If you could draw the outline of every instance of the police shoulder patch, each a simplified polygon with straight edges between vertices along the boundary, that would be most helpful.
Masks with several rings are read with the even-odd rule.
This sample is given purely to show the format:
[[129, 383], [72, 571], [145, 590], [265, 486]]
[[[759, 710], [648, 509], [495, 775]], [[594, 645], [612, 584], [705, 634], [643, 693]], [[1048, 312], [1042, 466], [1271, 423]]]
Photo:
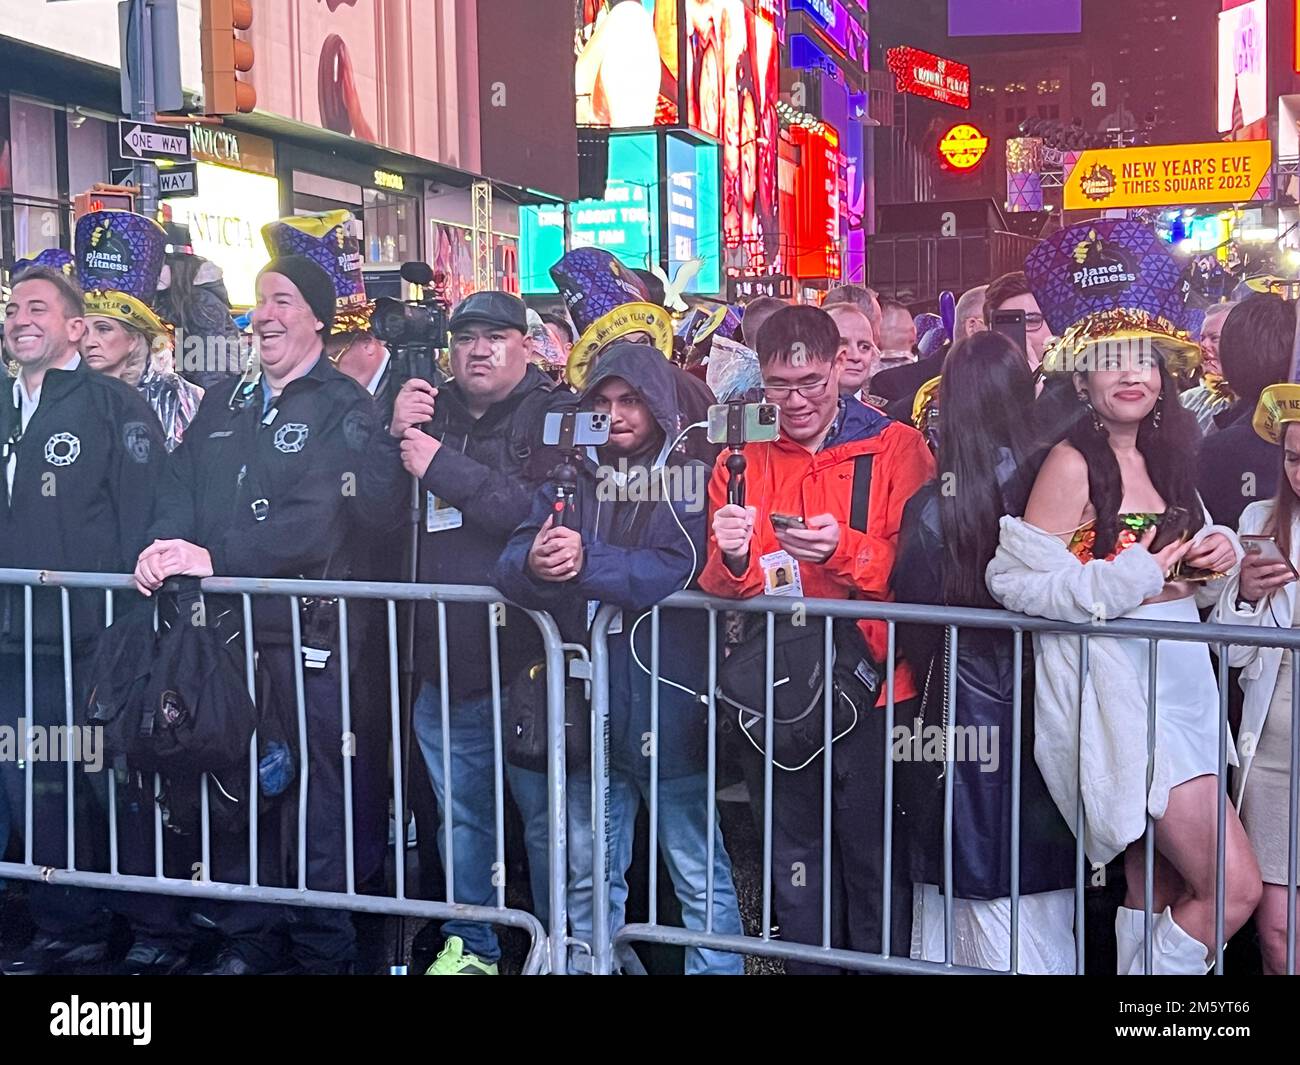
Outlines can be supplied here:
[[148, 428], [145, 423], [138, 421], [126, 422], [123, 428], [123, 442], [127, 454], [132, 461], [138, 464], [147, 464], [150, 457], [152, 442]]
[[343, 418], [342, 428], [346, 444], [349, 449], [360, 452], [365, 450], [374, 429], [374, 419], [366, 412], [362, 410], [352, 410]]

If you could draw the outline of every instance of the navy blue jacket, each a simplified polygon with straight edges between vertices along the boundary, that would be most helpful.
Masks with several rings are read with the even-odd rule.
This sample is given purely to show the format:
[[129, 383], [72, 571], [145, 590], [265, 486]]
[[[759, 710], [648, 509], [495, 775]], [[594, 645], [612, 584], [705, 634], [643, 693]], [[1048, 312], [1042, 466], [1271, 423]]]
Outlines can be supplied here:
[[1201, 441], [1198, 465], [1198, 488], [1205, 506], [1216, 523], [1235, 529], [1245, 508], [1255, 500], [1272, 498], [1276, 492], [1281, 463], [1280, 448], [1267, 442], [1255, 432], [1252, 425], [1255, 402], [1240, 401], [1214, 418], [1219, 430]]
[[[689, 585], [704, 562], [707, 533], [707, 465], [681, 458], [679, 447], [667, 460], [664, 480], [652, 477], [635, 482], [640, 489], [655, 484], [660, 498], [639, 499], [637, 488], [614, 500], [610, 482], [590, 459], [579, 470], [577, 508], [584, 551], [584, 564], [578, 576], [563, 583], [540, 581], [528, 569], [528, 552], [551, 510], [555, 490], [548, 484], [536, 496], [530, 518], [518, 528], [504, 550], [496, 571], [496, 586], [520, 606], [551, 612], [567, 641], [587, 643], [589, 603], [598, 602], [623, 608], [622, 633], [610, 636], [610, 767], [646, 778], [650, 774], [651, 681], [652, 605]], [[704, 771], [707, 742], [707, 707], [702, 695], [707, 687], [708, 645], [707, 615], [701, 611], [663, 610], [660, 617], [660, 664], [658, 768], [661, 777], [672, 778]], [[604, 354], [593, 373], [587, 394], [610, 376], [621, 378], [637, 389], [653, 413], [669, 444], [680, 432], [671, 366], [662, 355], [645, 345], [622, 344]]]

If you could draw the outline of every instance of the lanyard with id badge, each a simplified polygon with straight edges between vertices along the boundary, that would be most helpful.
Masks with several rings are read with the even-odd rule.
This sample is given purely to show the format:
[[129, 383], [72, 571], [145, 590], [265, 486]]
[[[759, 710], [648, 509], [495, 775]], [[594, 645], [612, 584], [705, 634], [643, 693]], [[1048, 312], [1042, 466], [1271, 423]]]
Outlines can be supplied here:
[[[434, 534], [461, 528], [465, 522], [463, 512], [431, 492], [426, 492], [425, 519], [425, 526], [427, 534]], [[463, 437], [461, 443], [461, 453], [465, 453], [469, 438]], [[442, 443], [446, 446], [445, 438]]]

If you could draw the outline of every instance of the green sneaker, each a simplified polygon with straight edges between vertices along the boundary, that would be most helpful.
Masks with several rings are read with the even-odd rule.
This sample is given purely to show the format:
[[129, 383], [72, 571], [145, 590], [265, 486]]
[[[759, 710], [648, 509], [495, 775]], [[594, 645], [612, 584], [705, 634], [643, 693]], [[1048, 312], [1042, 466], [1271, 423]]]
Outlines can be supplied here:
[[462, 938], [455, 936], [451, 936], [434, 962], [427, 970], [425, 975], [484, 975], [493, 976], [498, 975], [498, 967], [496, 963], [487, 964], [474, 955], [464, 952]]

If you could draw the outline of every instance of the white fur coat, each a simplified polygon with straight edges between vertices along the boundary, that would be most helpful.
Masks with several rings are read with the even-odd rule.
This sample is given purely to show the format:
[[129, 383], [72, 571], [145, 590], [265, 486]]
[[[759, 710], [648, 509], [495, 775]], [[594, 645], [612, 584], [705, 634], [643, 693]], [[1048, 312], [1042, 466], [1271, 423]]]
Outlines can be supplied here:
[[[1073, 828], [1076, 823], [1076, 793], [1081, 787], [1085, 819], [1085, 851], [1093, 861], [1108, 862], [1144, 833], [1146, 809], [1157, 819], [1165, 813], [1170, 787], [1170, 771], [1157, 757], [1150, 792], [1146, 788], [1147, 754], [1146, 688], [1118, 640], [1092, 636], [1089, 640], [1089, 666], [1080, 698], [1080, 636], [1072, 634], [1036, 634], [1035, 760], [1064, 819]], [[990, 593], [1009, 610], [1071, 623], [1093, 624], [1099, 634], [1108, 619], [1118, 619], [1161, 592], [1165, 579], [1151, 553], [1138, 549], [1123, 551], [1112, 561], [1080, 562], [1057, 537], [1013, 517], [1002, 517], [999, 547], [985, 574]], [[1208, 524], [1194, 539], [1222, 532], [1240, 549], [1233, 531]], [[1213, 602], [1218, 587], [1197, 593]]]

